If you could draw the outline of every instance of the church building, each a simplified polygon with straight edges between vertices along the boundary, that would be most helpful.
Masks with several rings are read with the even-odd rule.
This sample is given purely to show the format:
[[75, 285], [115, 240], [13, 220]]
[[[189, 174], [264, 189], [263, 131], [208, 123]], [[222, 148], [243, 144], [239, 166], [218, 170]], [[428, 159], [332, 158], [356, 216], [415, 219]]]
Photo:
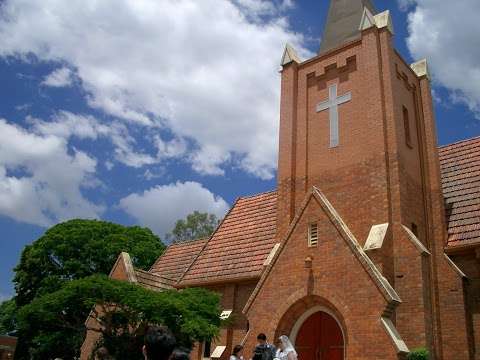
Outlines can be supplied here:
[[[265, 333], [271, 342], [281, 335], [288, 335], [297, 349], [300, 360], [370, 360], [403, 359], [413, 349], [427, 347], [436, 360], [480, 360], [480, 137], [438, 148], [428, 68], [426, 59], [409, 65], [395, 49], [393, 43], [394, 29], [389, 11], [378, 13], [370, 0], [332, 0], [319, 54], [303, 62], [288, 44], [281, 60], [281, 100], [278, 167], [278, 186], [275, 191], [239, 198], [210, 238], [171, 245], [148, 272], [133, 268], [128, 254], [121, 254], [110, 276], [157, 290], [202, 287], [221, 293], [224, 318], [232, 317], [232, 324], [210, 343], [198, 344], [190, 357], [195, 360], [207, 358], [228, 359], [233, 347], [239, 343], [245, 346], [245, 359], [249, 358], [258, 333]], [[88, 332], [81, 358], [86, 359], [96, 335]]]

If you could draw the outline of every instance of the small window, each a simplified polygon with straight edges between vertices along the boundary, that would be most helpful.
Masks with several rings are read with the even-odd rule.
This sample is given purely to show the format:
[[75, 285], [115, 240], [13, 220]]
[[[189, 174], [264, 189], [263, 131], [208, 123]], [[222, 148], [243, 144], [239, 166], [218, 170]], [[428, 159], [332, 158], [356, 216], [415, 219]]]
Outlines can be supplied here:
[[418, 226], [414, 223], [412, 223], [411, 226], [411, 230], [414, 235], [418, 237]]
[[206, 341], [204, 344], [204, 351], [203, 358], [207, 358], [209, 359], [211, 355], [211, 341]]
[[403, 107], [403, 117], [405, 133], [405, 137], [406, 145], [411, 148], [413, 148], [411, 135], [410, 124], [409, 114], [407, 108], [405, 107]]
[[309, 225], [308, 234], [308, 246], [311, 247], [317, 246], [318, 242], [318, 227], [316, 223], [314, 223]]

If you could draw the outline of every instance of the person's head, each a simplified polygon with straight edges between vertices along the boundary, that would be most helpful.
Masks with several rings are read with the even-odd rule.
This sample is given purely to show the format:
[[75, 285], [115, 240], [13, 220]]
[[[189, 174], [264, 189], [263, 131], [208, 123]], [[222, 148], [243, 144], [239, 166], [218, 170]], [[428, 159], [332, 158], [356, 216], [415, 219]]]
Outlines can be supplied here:
[[232, 355], [237, 356], [238, 356], [242, 353], [243, 349], [243, 346], [241, 345], [236, 345], [233, 350]]
[[170, 358], [170, 360], [189, 360], [190, 358], [189, 353], [187, 350], [183, 349], [175, 349], [172, 354]]
[[257, 339], [258, 343], [262, 345], [265, 344], [266, 344], [267, 338], [265, 334], [264, 333], [260, 333], [259, 335], [258, 333]]
[[106, 360], [110, 359], [110, 355], [106, 347], [101, 347], [97, 349], [95, 353], [95, 360]]
[[279, 337], [279, 346], [282, 351], [288, 350], [288, 349], [292, 347], [290, 341], [288, 337], [289, 336], [283, 335]]
[[175, 347], [176, 343], [175, 338], [168, 328], [161, 326], [152, 326], [147, 329], [145, 336], [143, 351], [146, 360], [168, 360], [170, 357]]

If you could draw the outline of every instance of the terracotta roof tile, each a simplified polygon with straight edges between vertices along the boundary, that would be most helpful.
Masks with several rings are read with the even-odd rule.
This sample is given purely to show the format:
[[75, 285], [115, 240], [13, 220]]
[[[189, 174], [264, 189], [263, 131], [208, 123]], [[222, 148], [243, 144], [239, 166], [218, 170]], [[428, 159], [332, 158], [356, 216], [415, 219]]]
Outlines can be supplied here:
[[446, 204], [448, 232], [448, 246], [466, 245], [480, 242], [480, 137], [441, 147], [439, 151], [442, 179], [443, 192]]
[[199, 239], [201, 240], [196, 240], [176, 243], [169, 246], [161, 257], [160, 256], [150, 270], [151, 273], [169, 278], [175, 281], [178, 281], [188, 268], [207, 242], [207, 239]]
[[181, 279], [180, 285], [185, 284], [218, 281], [259, 277], [263, 268], [263, 263], [275, 244], [276, 224], [277, 192], [269, 192], [250, 197], [240, 198], [229, 212], [216, 232], [209, 240], [203, 250]]
[[141, 285], [152, 290], [158, 291], [165, 290], [173, 289], [175, 282], [173, 280], [138, 269], [135, 269], [135, 275], [138, 282]]

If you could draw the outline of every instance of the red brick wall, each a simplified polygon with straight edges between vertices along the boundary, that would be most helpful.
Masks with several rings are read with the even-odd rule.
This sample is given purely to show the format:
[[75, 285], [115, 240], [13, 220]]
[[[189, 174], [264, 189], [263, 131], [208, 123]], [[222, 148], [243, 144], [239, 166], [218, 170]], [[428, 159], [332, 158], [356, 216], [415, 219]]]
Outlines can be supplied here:
[[[207, 289], [217, 292], [221, 295], [221, 305], [224, 310], [233, 310], [231, 317], [232, 323], [227, 328], [221, 329], [219, 338], [212, 342], [212, 352], [216, 346], [228, 346], [221, 359], [228, 359], [231, 354], [232, 350], [235, 345], [241, 344], [247, 333], [248, 325], [247, 318], [242, 312], [245, 305], [256, 285], [258, 281], [249, 281], [251, 282], [230, 283], [218, 285], [206, 286]], [[191, 358], [195, 360], [203, 359], [203, 351], [202, 344], [197, 344], [192, 352]]]
[[[382, 248], [372, 256], [384, 275], [395, 288], [404, 302], [396, 310], [396, 321], [400, 333], [411, 348], [428, 345], [439, 359], [468, 359], [467, 326], [462, 280], [445, 261], [443, 251], [446, 233], [445, 214], [441, 189], [435, 126], [429, 82], [426, 78], [420, 80], [393, 49], [391, 34], [386, 29], [378, 30], [373, 28], [363, 32], [361, 41], [350, 44], [339, 50], [298, 65], [294, 63], [286, 66], [282, 73], [282, 84], [278, 178], [279, 200], [277, 221], [279, 238], [283, 237], [294, 214], [311, 187], [316, 185], [323, 191], [363, 246], [372, 225], [389, 222], [392, 228]], [[316, 113], [316, 104], [328, 98], [328, 85], [338, 83], [338, 95], [352, 91], [352, 101], [339, 106], [340, 144], [337, 148], [329, 149], [329, 110]], [[413, 222], [417, 225], [419, 238], [431, 252], [431, 256], [423, 256], [410, 243], [401, 225], [411, 226]], [[410, 147], [406, 145], [403, 115], [403, 107], [408, 109], [412, 142]]]
[[[395, 348], [380, 322], [381, 317], [387, 306], [386, 300], [339, 233], [320, 207], [316, 199], [312, 198], [310, 202], [263, 285], [248, 313], [251, 329], [246, 345], [248, 350], [254, 347], [256, 334], [264, 331], [271, 340], [282, 331], [290, 331], [299, 316], [298, 310], [305, 312], [311, 307], [317, 305], [325, 306], [339, 318], [345, 334], [347, 358], [356, 360], [367, 359], [397, 359]], [[319, 243], [317, 247], [307, 247], [307, 229], [309, 224], [314, 221], [318, 223]], [[312, 268], [308, 269], [304, 264], [307, 257], [312, 257]]]

